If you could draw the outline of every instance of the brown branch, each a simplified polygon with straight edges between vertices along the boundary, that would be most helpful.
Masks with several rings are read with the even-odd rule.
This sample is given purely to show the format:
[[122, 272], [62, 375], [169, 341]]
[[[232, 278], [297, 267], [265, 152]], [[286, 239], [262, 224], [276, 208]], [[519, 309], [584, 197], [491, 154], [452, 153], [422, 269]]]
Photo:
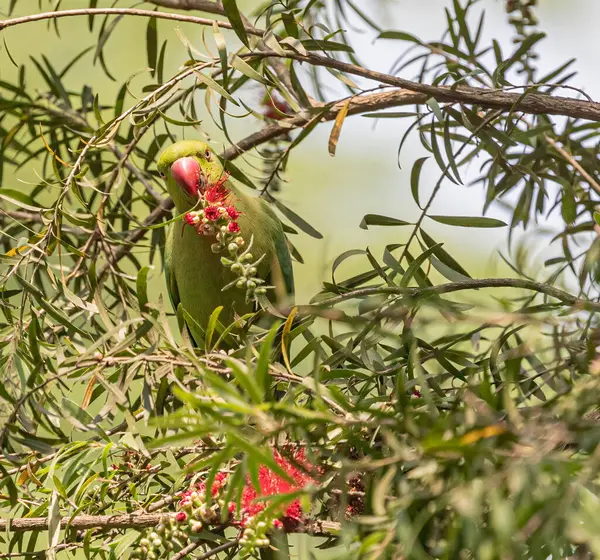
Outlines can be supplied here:
[[360, 66], [343, 62], [332, 58], [315, 54], [304, 55], [287, 51], [283, 55], [273, 52], [253, 53], [271, 57], [281, 56], [314, 65], [336, 69], [343, 72], [423, 94], [442, 102], [461, 103], [493, 109], [499, 109], [506, 112], [512, 111], [530, 114], [550, 114], [594, 121], [600, 121], [600, 103], [567, 97], [536, 93], [512, 93], [499, 90], [459, 85], [455, 86], [437, 86], [416, 82], [402, 78], [366, 69]]
[[[134, 514], [104, 515], [91, 516], [87, 515], [81, 515], [73, 517], [65, 517], [61, 519], [61, 528], [69, 527], [82, 530], [94, 528], [105, 529], [120, 529], [152, 527], [158, 525], [166, 513], [136, 513]], [[11, 531], [15, 532], [40, 531], [48, 529], [48, 517], [0, 519], [0, 531]], [[317, 536], [327, 536], [335, 533], [340, 530], [340, 523], [331, 521], [310, 520], [299, 526], [295, 532], [300, 533], [305, 533]]]
[[[216, 23], [220, 27], [226, 29], [233, 29], [233, 27], [229, 22], [217, 21], [210, 19], [186, 15], [130, 8], [96, 8], [94, 9], [77, 9], [46, 12], [19, 17], [0, 21], [0, 31], [7, 28], [18, 25], [50, 19], [57, 19], [67, 17], [91, 15], [130, 15], [142, 17], [149, 17], [176, 21], [193, 23], [206, 26], [211, 26]], [[253, 35], [262, 36], [263, 31], [250, 26], [245, 27], [246, 32]]]

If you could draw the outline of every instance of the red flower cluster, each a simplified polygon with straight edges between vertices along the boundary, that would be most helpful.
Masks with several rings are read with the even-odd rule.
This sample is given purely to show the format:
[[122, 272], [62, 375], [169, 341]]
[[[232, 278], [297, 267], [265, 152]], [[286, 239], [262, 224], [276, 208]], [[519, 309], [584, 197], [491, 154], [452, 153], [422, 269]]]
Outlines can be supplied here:
[[212, 204], [219, 202], [225, 202], [230, 193], [230, 192], [226, 187], [225, 189], [225, 184], [228, 180], [230, 175], [228, 172], [223, 172], [222, 176], [204, 192], [204, 197], [206, 201]]
[[219, 217], [220, 215], [218, 207], [214, 206], [208, 206], [205, 210], [205, 215], [208, 220], [212, 221], [216, 221]]
[[[293, 481], [288, 481], [280, 476], [264, 465], [260, 467], [258, 475], [260, 487], [259, 492], [254, 488], [249, 478], [243, 490], [241, 502], [241, 519], [237, 522], [243, 527], [255, 516], [264, 510], [268, 504], [264, 501], [257, 501], [257, 498], [292, 493], [302, 489], [316, 480], [308, 473], [317, 471], [314, 467], [308, 465], [304, 448], [294, 450], [292, 456], [295, 463], [303, 467], [302, 470], [298, 468], [275, 451], [274, 456], [276, 462], [287, 474]], [[192, 506], [194, 496], [205, 495], [207, 483], [203, 482], [182, 493], [180, 508]], [[303, 521], [304, 516], [300, 502], [296, 498], [286, 508], [283, 513], [283, 517], [298, 523]], [[214, 479], [211, 489], [212, 497], [216, 498], [226, 486], [229, 474], [220, 471]], [[227, 505], [229, 512], [234, 514], [237, 505], [233, 502]], [[277, 519], [274, 526], [281, 528], [284, 524]], [[179, 512], [177, 516], [184, 512]]]
[[240, 213], [234, 206], [231, 205], [226, 207], [226, 211], [229, 217], [233, 220], [237, 220], [241, 214]]
[[206, 189], [201, 198], [203, 208], [198, 211], [193, 211], [189, 212], [184, 215], [184, 222], [189, 225], [195, 228], [198, 234], [203, 235], [215, 235], [221, 227], [226, 226], [229, 233], [235, 234], [241, 231], [239, 225], [236, 221], [242, 214], [232, 205], [227, 205], [227, 200], [231, 192], [225, 186], [230, 174], [225, 171], [218, 180]]
[[[301, 489], [316, 480], [306, 472], [311, 470], [307, 464], [304, 448], [299, 448], [293, 454], [294, 461], [305, 468], [301, 471], [284, 458], [277, 452], [273, 454], [277, 463], [294, 482], [291, 482], [283, 478], [264, 465], [260, 467], [258, 475], [260, 487], [260, 493], [248, 482], [245, 487], [242, 496], [242, 513], [243, 517], [253, 516], [265, 509], [266, 503], [262, 501], [257, 502], [255, 498], [283, 494], [292, 493]], [[302, 522], [303, 514], [299, 500], [295, 499], [289, 504], [284, 513], [284, 517], [292, 519], [297, 522]]]

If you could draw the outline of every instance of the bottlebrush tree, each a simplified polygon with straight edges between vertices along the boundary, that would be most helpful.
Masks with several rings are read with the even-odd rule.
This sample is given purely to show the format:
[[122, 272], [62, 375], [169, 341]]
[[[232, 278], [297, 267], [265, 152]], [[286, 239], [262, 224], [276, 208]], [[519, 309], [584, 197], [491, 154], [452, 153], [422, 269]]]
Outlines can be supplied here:
[[[395, 3], [346, 0], [149, 0], [134, 7], [126, 1], [80, 3], [79, 8], [48, 1], [3, 0], [0, 91], [0, 557], [171, 558], [300, 557], [305, 549], [316, 558], [591, 558], [600, 555], [598, 464], [600, 372], [598, 355], [600, 180], [597, 161], [600, 105], [582, 94], [570, 60], [542, 73], [535, 50], [542, 39], [533, 0], [511, 0], [504, 3], [506, 41], [489, 38], [484, 16], [499, 2], [456, 0], [445, 3], [446, 31], [435, 43], [383, 24], [377, 7], [401, 11]], [[396, 209], [363, 217], [362, 229], [385, 227], [391, 238], [381, 254], [353, 244], [331, 264], [331, 277], [313, 298], [282, 309], [265, 304], [264, 285], [250, 291], [276, 323], [273, 327], [256, 326], [249, 337], [216, 328], [218, 310], [203, 337], [193, 345], [184, 321], [149, 284], [149, 276], [161, 274], [166, 228], [195, 228], [200, 235], [222, 233], [218, 250], [231, 248], [231, 262], [246, 282], [254, 274], [241, 258], [236, 206], [205, 196], [203, 206], [178, 217], [155, 165], [161, 150], [183, 136], [204, 138], [208, 121], [220, 135], [210, 140], [235, 185], [268, 201], [282, 220], [295, 260], [303, 259], [292, 243], [301, 236], [322, 237], [286, 200], [286, 170], [301, 143], [311, 142], [318, 129], [329, 129], [329, 153], [334, 157], [338, 145], [346, 120], [361, 118], [399, 120], [398, 153], [415, 144], [431, 156], [414, 160], [403, 187], [414, 199], [415, 220]], [[455, 228], [505, 228], [510, 277], [474, 278], [463, 253], [454, 254], [431, 229], [435, 224]], [[467, 188], [485, 193], [481, 215], [466, 216], [457, 207], [440, 216], [433, 206], [448, 186]], [[388, 74], [366, 67], [348, 29], [357, 29], [398, 54]], [[10, 44], [25, 33], [32, 48], [43, 24], [71, 51], [71, 59], [15, 53]], [[130, 57], [145, 45], [148, 69], [127, 79], [116, 71], [110, 44], [126, 40]], [[541, 242], [554, 252], [545, 262], [535, 263], [528, 251]], [[133, 37], [122, 25], [131, 20], [146, 22], [145, 35]], [[350, 195], [331, 208], [332, 223], [345, 211]], [[110, 101], [103, 88], [108, 78], [119, 86]], [[254, 128], [249, 136], [239, 137], [239, 118]], [[96, 71], [84, 81], [77, 70], [85, 63]], [[379, 169], [371, 169], [365, 191], [378, 182]], [[78, 35], [64, 32], [76, 20]], [[483, 214], [508, 215], [507, 222]], [[423, 169], [437, 173], [432, 184]]]

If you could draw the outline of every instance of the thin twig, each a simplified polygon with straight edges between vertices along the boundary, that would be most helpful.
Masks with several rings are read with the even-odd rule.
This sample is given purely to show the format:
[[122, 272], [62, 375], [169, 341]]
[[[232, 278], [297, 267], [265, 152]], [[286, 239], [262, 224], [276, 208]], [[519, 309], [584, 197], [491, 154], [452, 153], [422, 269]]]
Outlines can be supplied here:
[[[321, 302], [315, 307], [335, 305], [350, 299], [378, 295], [404, 295], [414, 298], [422, 299], [430, 296], [446, 294], [460, 291], [487, 288], [501, 288], [505, 287], [532, 290], [557, 299], [564, 303], [583, 310], [600, 311], [600, 303], [581, 299], [567, 292], [550, 285], [525, 279], [513, 278], [491, 278], [487, 279], [473, 279], [424, 288], [406, 288], [393, 286], [371, 287], [354, 290]], [[298, 310], [306, 312], [314, 306], [303, 306]]]
[[[7, 28], [18, 25], [50, 19], [57, 19], [67, 17], [97, 15], [128, 15], [142, 17], [149, 17], [168, 20], [193, 23], [206, 26], [211, 26], [215, 24], [220, 27], [226, 29], [233, 29], [231, 23], [193, 16], [160, 12], [152, 10], [148, 10], [129, 8], [89, 8], [87, 9], [75, 9], [46, 12], [13, 18], [0, 21], [0, 31]], [[247, 33], [259, 36], [263, 36], [263, 31], [249, 26], [245, 28]]]
[[581, 165], [569, 152], [557, 144], [555, 140], [547, 135], [544, 135], [544, 140], [548, 143], [583, 177], [596, 192], [600, 194], [600, 185]]
[[[180, 560], [186, 557], [186, 556], [200, 547], [206, 542], [202, 541], [195, 541], [190, 543], [186, 546], [180, 551], [173, 556], [171, 560]], [[229, 545], [232, 543], [227, 543], [225, 544]]]
[[[206, 560], [211, 557], [219, 553], [228, 549], [239, 545], [239, 540], [237, 539], [223, 544], [211, 549], [202, 555], [197, 557], [196, 560]], [[178, 560], [174, 555], [173, 560]]]

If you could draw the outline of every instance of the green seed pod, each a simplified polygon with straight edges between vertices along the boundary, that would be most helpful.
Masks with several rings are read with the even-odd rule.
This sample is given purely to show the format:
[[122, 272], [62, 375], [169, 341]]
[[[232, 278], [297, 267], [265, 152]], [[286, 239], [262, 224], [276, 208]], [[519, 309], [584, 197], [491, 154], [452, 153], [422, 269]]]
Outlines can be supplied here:
[[247, 287], [249, 291], [251, 291], [255, 289], [257, 285], [256, 284], [254, 281], [250, 280], [248, 280], [247, 283]]
[[246, 285], [247, 281], [245, 279], [241, 279], [237, 281], [236, 286], [239, 288], [244, 288]]
[[264, 295], [267, 293], [267, 289], [263, 287], [257, 287], [255, 290], [255, 294], [258, 295]]
[[160, 523], [160, 524], [156, 526], [156, 532], [160, 535], [161, 535], [165, 534], [166, 528], [164, 524]]
[[249, 267], [247, 271], [246, 272], [247, 276], [252, 277], [256, 275], [257, 274], [257, 270], [256, 267]]
[[241, 260], [248, 262], [253, 260], [254, 257], [253, 257], [252, 253], [246, 253]]
[[157, 548], [161, 547], [163, 543], [161, 539], [159, 538], [152, 540], [153, 547]]
[[140, 545], [147, 548], [150, 546], [150, 542], [149, 539], [145, 538], [142, 538], [140, 541]]
[[222, 245], [219, 243], [215, 243], [211, 245], [211, 249], [213, 253], [219, 253], [222, 249]]
[[232, 255], [236, 253], [239, 249], [238, 245], [235, 243], [230, 243], [228, 246], [228, 250]]
[[234, 263], [231, 267], [231, 271], [235, 273], [237, 273], [243, 271], [243, 265], [242, 265], [239, 263]]

